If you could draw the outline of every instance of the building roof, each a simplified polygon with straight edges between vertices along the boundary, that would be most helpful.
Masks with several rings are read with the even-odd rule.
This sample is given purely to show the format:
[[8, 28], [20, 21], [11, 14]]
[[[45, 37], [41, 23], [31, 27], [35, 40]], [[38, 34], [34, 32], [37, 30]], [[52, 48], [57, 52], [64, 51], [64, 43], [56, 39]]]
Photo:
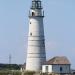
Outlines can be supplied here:
[[68, 61], [67, 57], [63, 56], [59, 57], [60, 56], [55, 56], [57, 57], [54, 57], [46, 62], [44, 63], [47, 65], [58, 65], [56, 64], [60, 65], [59, 64], [65, 65], [66, 64], [70, 64], [69, 59]]

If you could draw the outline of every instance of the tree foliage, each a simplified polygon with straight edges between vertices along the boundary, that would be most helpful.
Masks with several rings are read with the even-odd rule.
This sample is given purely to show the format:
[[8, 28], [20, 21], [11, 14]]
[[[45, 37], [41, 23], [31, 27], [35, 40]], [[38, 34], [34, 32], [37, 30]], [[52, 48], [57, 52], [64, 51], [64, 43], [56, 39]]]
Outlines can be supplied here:
[[20, 70], [21, 66], [22, 65], [12, 64], [0, 64], [0, 70]]

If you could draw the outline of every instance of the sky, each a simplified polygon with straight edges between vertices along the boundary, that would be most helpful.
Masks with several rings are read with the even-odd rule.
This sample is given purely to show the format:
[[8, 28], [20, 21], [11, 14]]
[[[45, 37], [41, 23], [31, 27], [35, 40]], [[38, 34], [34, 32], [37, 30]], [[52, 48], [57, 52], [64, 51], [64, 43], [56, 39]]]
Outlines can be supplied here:
[[[45, 13], [44, 24], [45, 36], [46, 48], [46, 52], [47, 60], [55, 56], [66, 56], [70, 61], [72, 65], [72, 69], [73, 68], [75, 69], [75, 38], [75, 0], [41, 0], [43, 1], [42, 3]], [[22, 64], [26, 61], [27, 44], [28, 28], [29, 17], [28, 16], [31, 4], [31, 0], [0, 0], [0, 63], [9, 63], [9, 56], [11, 53], [11, 63]]]

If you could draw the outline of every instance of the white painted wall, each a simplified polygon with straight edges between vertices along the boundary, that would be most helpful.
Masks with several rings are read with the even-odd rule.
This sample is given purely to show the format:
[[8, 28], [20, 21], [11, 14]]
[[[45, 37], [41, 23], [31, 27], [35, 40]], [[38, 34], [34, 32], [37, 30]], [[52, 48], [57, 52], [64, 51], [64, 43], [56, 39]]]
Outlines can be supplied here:
[[46, 70], [46, 66], [48, 66], [48, 72], [53, 72], [52, 71], [52, 65], [43, 65], [42, 67], [42, 71], [43, 73], [47, 72]]
[[[70, 65], [43, 65], [42, 68], [42, 72], [45, 73], [46, 71], [46, 66], [48, 66], [48, 72], [53, 73], [51, 72], [58, 73], [70, 73]], [[62, 67], [62, 71], [60, 71], [60, 67]]]

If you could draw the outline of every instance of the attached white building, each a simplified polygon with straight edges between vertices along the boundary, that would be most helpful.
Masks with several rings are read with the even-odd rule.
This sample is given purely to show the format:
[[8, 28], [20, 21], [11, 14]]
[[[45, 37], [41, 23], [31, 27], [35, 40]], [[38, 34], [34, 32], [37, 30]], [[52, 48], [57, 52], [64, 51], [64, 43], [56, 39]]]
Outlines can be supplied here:
[[62, 57], [56, 56], [58, 57], [55, 57], [46, 62], [43, 66], [42, 64], [42, 72], [44, 73], [48, 72], [46, 73], [54, 73], [59, 74], [60, 73], [65, 74], [69, 74], [70, 72], [70, 64], [69, 60], [65, 57], [64, 56]]

